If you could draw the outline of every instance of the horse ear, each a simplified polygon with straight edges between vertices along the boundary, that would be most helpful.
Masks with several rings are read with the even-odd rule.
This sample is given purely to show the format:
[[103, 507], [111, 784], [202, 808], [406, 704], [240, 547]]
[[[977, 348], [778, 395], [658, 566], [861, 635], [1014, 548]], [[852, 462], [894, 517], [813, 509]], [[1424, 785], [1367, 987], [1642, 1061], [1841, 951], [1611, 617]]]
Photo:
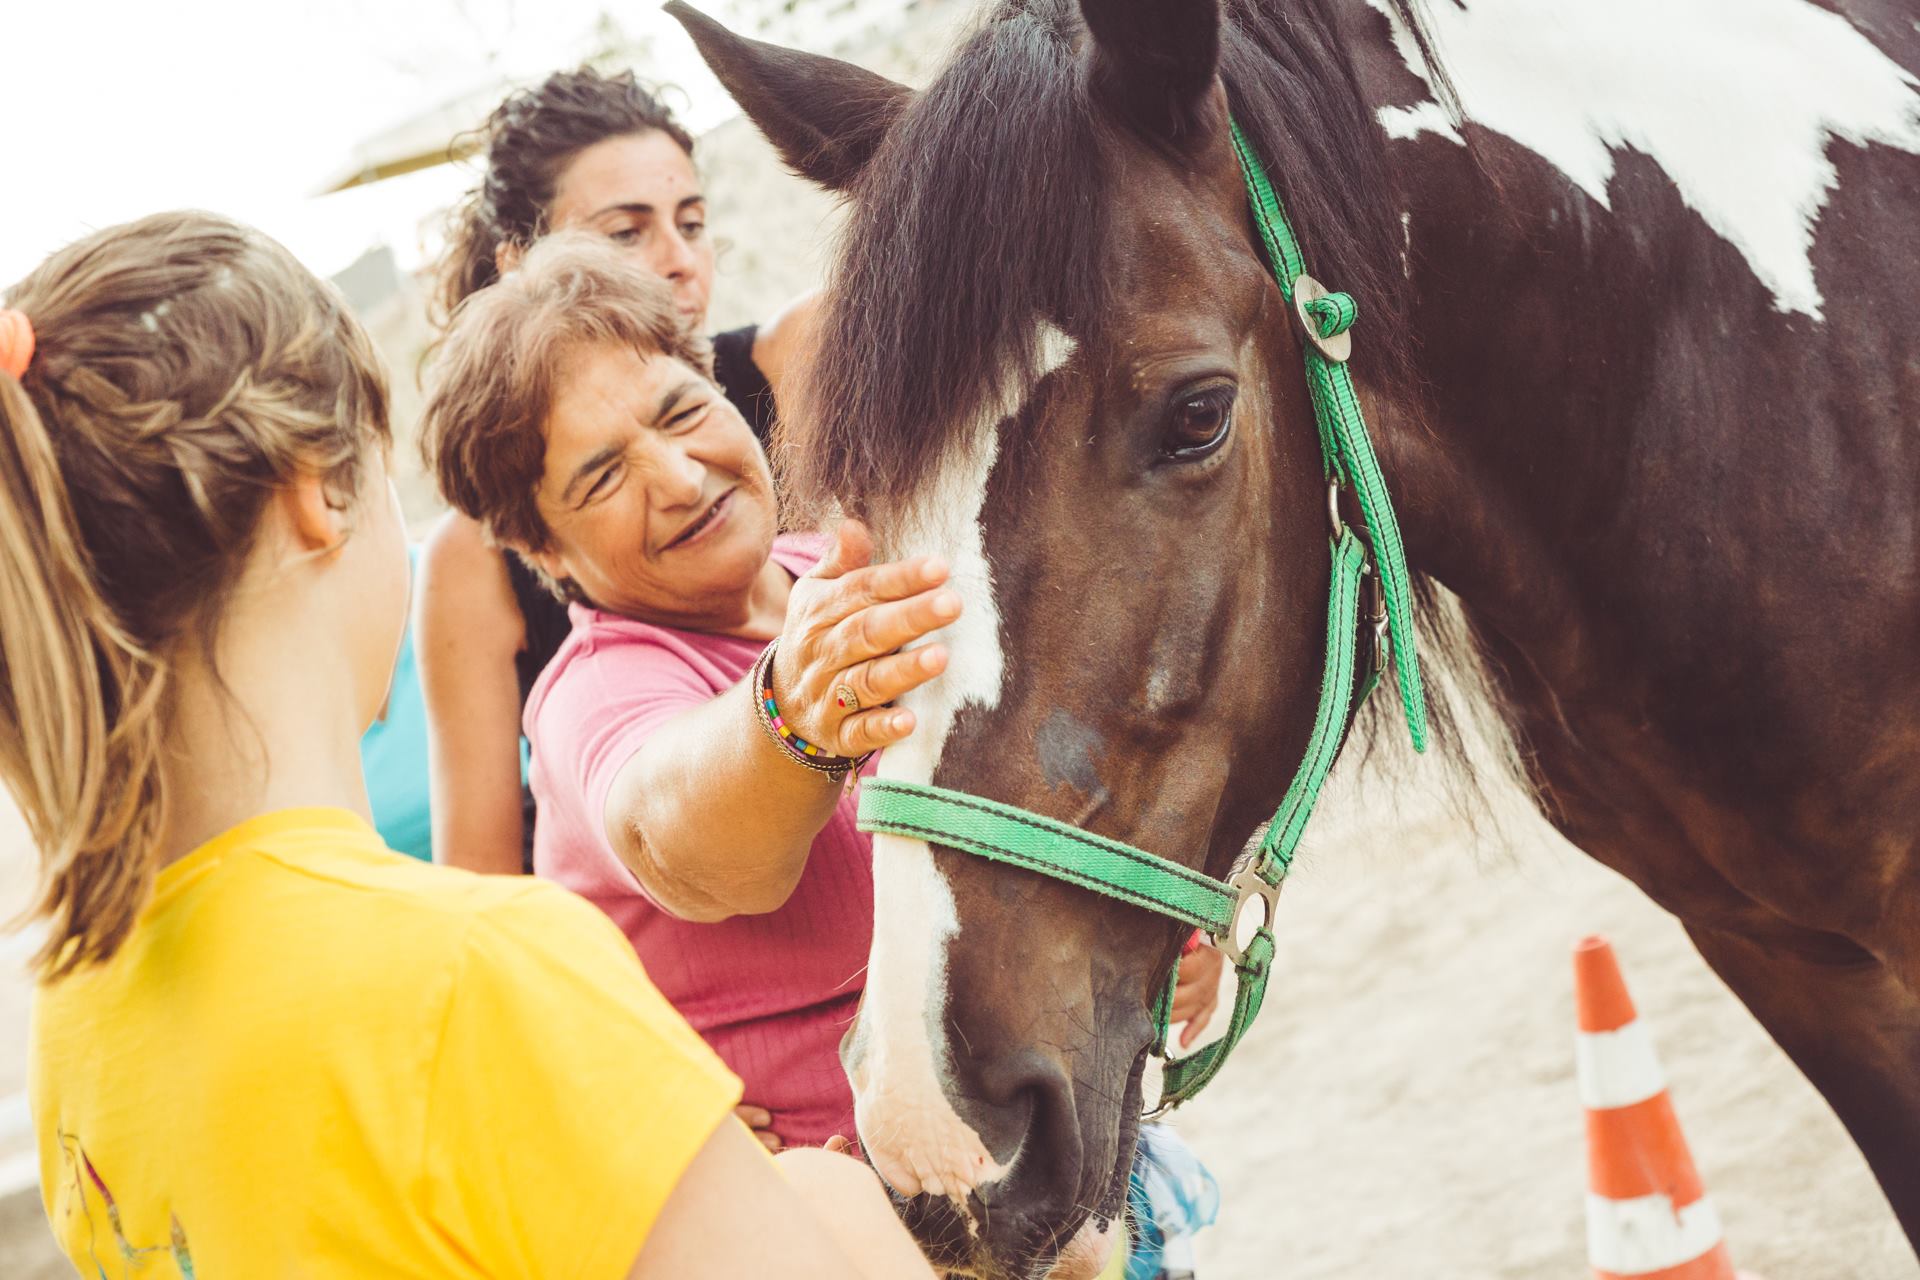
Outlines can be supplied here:
[[843, 191], [850, 187], [913, 94], [909, 88], [848, 63], [739, 36], [681, 0], [672, 0], [664, 9], [687, 30], [705, 61], [743, 110], [797, 173], [830, 190]]
[[1205, 126], [1210, 117], [1200, 108], [1218, 70], [1220, 13], [1218, 0], [1080, 0], [1081, 12], [1093, 40], [1088, 77], [1095, 98], [1149, 136], [1169, 142], [1183, 142]]

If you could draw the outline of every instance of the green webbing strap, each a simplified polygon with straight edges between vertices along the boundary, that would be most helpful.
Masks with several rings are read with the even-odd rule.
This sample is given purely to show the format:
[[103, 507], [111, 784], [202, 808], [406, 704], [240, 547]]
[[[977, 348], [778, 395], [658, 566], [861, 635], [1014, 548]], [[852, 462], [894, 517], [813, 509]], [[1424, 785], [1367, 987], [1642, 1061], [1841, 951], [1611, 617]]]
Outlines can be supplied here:
[[1313, 731], [1304, 758], [1265, 833], [1253, 865], [1276, 888], [1288, 872], [1319, 793], [1342, 744], [1350, 716], [1361, 581], [1366, 564], [1365, 549], [1350, 528], [1334, 546], [1325, 668]]
[[1296, 239], [1282, 207], [1251, 145], [1236, 121], [1230, 121], [1232, 143], [1247, 187], [1257, 226], [1267, 253], [1267, 258], [1287, 304], [1292, 307], [1294, 300], [1293, 283], [1306, 273], [1305, 264]]
[[[1365, 548], [1350, 528], [1334, 546], [1326, 641], [1327, 662], [1314, 723], [1304, 759], [1248, 868], [1277, 892], [1289, 870], [1314, 803], [1342, 743], [1348, 723], [1356, 659], [1359, 596], [1366, 563]], [[1252, 1023], [1261, 1006], [1275, 951], [1273, 900], [1270, 896], [1262, 925], [1236, 962], [1237, 985], [1234, 1005], [1225, 1036], [1185, 1058], [1167, 1060], [1159, 1109], [1170, 1109], [1191, 1098], [1210, 1082]]]
[[1165, 1058], [1179, 976], [1179, 957], [1174, 963], [1151, 1010], [1156, 1035], [1150, 1051], [1153, 1056]]
[[1421, 753], [1427, 746], [1427, 723], [1423, 683], [1419, 667], [1412, 619], [1411, 582], [1397, 521], [1344, 364], [1329, 362], [1310, 348], [1306, 362], [1315, 403], [1334, 424], [1340, 470], [1356, 496], [1372, 539], [1375, 561], [1385, 595], [1393, 662], [1412, 744]]
[[929, 841], [1077, 884], [1219, 935], [1230, 929], [1236, 894], [1203, 873], [1120, 842], [1093, 835], [1072, 825], [955, 791], [874, 777], [862, 781], [859, 788], [858, 823], [861, 829]]
[[1277, 944], [1269, 927], [1263, 927], [1256, 935], [1235, 967], [1237, 979], [1234, 1003], [1226, 1035], [1183, 1058], [1166, 1058], [1161, 1095], [1156, 1111], [1167, 1111], [1192, 1098], [1216, 1076], [1234, 1047], [1257, 1016], [1264, 999]]
[[[1395, 515], [1345, 362], [1330, 359], [1310, 343], [1304, 349], [1307, 374], [1328, 473], [1354, 491], [1368, 529], [1386, 597], [1395, 671], [1413, 745], [1423, 752], [1427, 741], [1425, 702], [1413, 630], [1410, 579]], [[1287, 305], [1295, 305], [1295, 284], [1307, 273], [1298, 242], [1282, 205], [1248, 140], [1234, 121], [1231, 136], [1259, 231]], [[1357, 306], [1349, 295], [1334, 293], [1305, 305], [1324, 339], [1346, 332], [1357, 316]]]

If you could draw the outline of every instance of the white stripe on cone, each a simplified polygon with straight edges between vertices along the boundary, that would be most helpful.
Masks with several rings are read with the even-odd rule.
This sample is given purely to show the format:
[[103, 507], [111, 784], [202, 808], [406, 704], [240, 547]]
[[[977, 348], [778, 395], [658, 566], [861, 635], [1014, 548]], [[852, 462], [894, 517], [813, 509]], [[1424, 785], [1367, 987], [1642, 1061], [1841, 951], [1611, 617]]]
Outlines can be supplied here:
[[1576, 1062], [1581, 1101], [1588, 1110], [1606, 1110], [1635, 1105], [1656, 1096], [1667, 1086], [1644, 1021], [1637, 1018], [1612, 1032], [1576, 1032]]
[[1669, 1197], [1660, 1194], [1617, 1201], [1591, 1194], [1587, 1195], [1587, 1219], [1590, 1263], [1597, 1270], [1628, 1276], [1651, 1273], [1689, 1263], [1721, 1243], [1723, 1229], [1710, 1201], [1706, 1197], [1676, 1210]]

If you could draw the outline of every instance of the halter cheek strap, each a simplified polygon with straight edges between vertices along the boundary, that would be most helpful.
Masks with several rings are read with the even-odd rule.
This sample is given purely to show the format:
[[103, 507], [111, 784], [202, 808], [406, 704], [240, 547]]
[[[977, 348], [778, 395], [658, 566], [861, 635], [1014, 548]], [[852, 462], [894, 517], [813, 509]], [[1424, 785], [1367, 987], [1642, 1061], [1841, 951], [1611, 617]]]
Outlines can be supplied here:
[[[1304, 325], [1306, 370], [1329, 488], [1332, 571], [1327, 613], [1326, 658], [1316, 714], [1306, 753], [1253, 855], [1225, 882], [1188, 866], [1035, 813], [944, 788], [873, 777], [860, 785], [859, 828], [913, 838], [1036, 872], [1204, 929], [1234, 964], [1238, 988], [1225, 1036], [1188, 1057], [1167, 1060], [1160, 1109], [1172, 1108], [1195, 1095], [1216, 1075], [1259, 1011], [1275, 958], [1274, 913], [1280, 890], [1358, 703], [1371, 692], [1390, 656], [1414, 747], [1424, 751], [1427, 735], [1424, 692], [1416, 654], [1407, 566], [1394, 513], [1346, 366], [1357, 308], [1348, 295], [1330, 292], [1306, 274], [1297, 241], [1265, 172], [1236, 122], [1232, 138], [1261, 238], [1283, 294]], [[1155, 1005], [1156, 1053], [1164, 1055], [1177, 967]], [[1363, 677], [1357, 653], [1363, 595], [1376, 601], [1366, 614], [1373, 643]], [[1365, 538], [1338, 517], [1341, 490], [1353, 492], [1363, 517]], [[1244, 946], [1239, 940], [1250, 905], [1259, 901], [1261, 918]]]

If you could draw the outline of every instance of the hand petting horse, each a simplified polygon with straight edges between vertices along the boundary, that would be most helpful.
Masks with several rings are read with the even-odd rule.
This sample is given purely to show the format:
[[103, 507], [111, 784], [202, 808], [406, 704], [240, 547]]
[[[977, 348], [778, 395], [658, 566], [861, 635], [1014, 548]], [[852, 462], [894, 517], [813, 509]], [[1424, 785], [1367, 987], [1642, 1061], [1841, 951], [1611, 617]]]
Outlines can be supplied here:
[[[1235, 130], [1284, 203], [1307, 271], [1358, 302], [1352, 364], [1413, 571], [1460, 596], [1550, 819], [1681, 917], [1704, 954], [1830, 1101], [1866, 1154], [1910, 1236], [1920, 1227], [1920, 661], [1920, 408], [1920, 38], [1894, 0], [1460, 2], [1424, 14], [1398, 0], [1001, 0], [928, 89], [916, 93], [844, 64], [744, 40], [675, 4], [709, 62], [793, 168], [851, 200], [851, 220], [824, 302], [822, 362], [790, 421], [797, 484], [869, 519], [885, 555], [942, 554], [967, 602], [944, 678], [904, 698], [923, 728], [879, 770], [904, 788], [938, 787], [1167, 855], [1208, 882], [1223, 880], [1325, 727], [1333, 658], [1324, 383], [1301, 372], [1319, 342], [1251, 212]], [[875, 838], [876, 927], [865, 1004], [847, 1050], [865, 1148], [940, 1261], [983, 1276], [1083, 1275], [1113, 1242], [1164, 982], [1184, 930], [1165, 911], [971, 851], [931, 830]]]

